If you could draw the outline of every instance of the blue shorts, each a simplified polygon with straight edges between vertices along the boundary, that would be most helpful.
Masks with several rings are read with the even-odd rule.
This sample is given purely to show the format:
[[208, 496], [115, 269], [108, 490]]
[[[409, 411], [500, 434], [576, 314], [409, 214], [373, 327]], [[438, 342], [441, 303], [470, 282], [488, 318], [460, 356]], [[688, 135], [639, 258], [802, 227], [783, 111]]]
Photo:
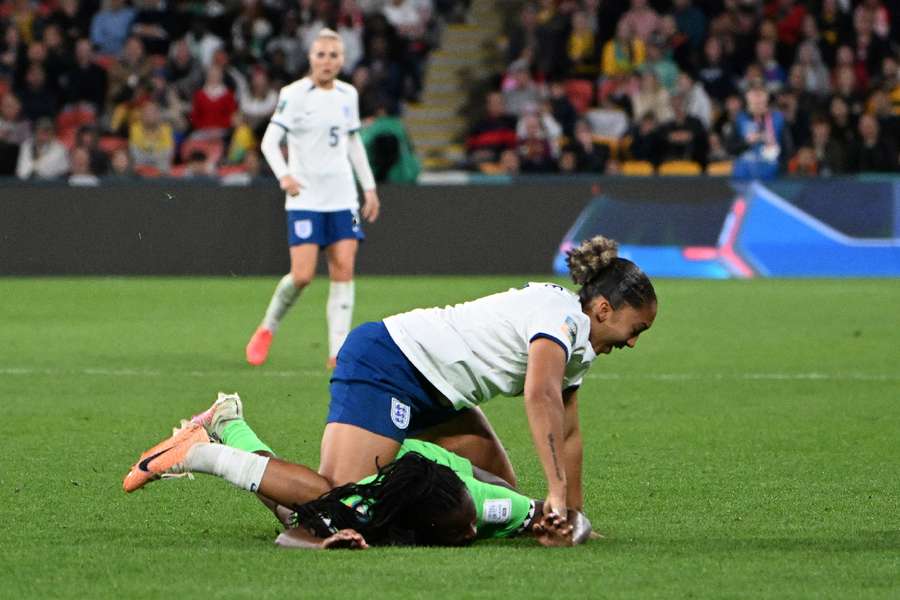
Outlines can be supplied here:
[[450, 420], [459, 412], [445, 400], [410, 362], [391, 338], [383, 322], [371, 322], [363, 324], [351, 331], [338, 354], [336, 367], [331, 378], [328, 423], [346, 423], [391, 438], [400, 442], [419, 431]]
[[302, 210], [287, 210], [288, 242], [290, 247], [305, 244], [316, 244], [322, 249], [340, 240], [347, 239], [363, 240], [365, 238], [357, 210], [345, 210], [330, 212], [322, 212]]

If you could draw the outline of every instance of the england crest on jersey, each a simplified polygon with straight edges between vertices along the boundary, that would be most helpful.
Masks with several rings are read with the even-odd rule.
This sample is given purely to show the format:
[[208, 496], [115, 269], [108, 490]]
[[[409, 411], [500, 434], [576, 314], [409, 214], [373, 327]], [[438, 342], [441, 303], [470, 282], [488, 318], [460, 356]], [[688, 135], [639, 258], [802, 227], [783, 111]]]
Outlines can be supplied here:
[[409, 406], [401, 402], [397, 398], [393, 397], [391, 399], [391, 419], [395, 426], [404, 431], [409, 426], [411, 415]]

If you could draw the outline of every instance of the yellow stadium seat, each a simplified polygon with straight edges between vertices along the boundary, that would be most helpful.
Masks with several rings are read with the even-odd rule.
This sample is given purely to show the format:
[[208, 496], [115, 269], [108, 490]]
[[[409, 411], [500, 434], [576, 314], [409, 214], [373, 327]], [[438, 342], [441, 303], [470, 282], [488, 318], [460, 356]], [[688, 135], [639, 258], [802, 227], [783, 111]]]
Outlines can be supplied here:
[[702, 170], [699, 164], [693, 161], [668, 161], [661, 164], [658, 172], [660, 175], [673, 176], [687, 176], [700, 175]]
[[645, 161], [624, 161], [621, 165], [621, 171], [623, 175], [636, 176], [650, 176], [654, 174], [654, 168], [651, 162]]
[[733, 168], [733, 161], [717, 161], [709, 164], [707, 168], [707, 174], [711, 176], [731, 176]]

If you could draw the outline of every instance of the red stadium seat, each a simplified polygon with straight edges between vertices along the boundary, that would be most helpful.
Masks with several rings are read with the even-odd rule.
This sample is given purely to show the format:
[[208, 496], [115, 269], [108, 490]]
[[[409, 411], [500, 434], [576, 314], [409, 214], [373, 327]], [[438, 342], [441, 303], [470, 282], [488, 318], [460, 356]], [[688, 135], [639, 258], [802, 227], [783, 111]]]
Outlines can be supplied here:
[[91, 109], [80, 107], [66, 109], [57, 116], [56, 123], [57, 130], [76, 129], [84, 125], [93, 125], [96, 121], [96, 113]]
[[154, 178], [159, 177], [163, 174], [157, 167], [150, 165], [138, 165], [134, 167], [134, 172], [141, 177], [148, 178]]
[[182, 145], [179, 154], [182, 161], [186, 163], [192, 153], [198, 151], [202, 152], [206, 157], [206, 162], [215, 165], [221, 160], [224, 154], [224, 142], [219, 139], [187, 139]]
[[128, 149], [128, 140], [118, 136], [102, 136], [97, 143], [100, 150], [109, 155], [120, 149]]
[[592, 82], [578, 79], [565, 81], [565, 89], [566, 95], [573, 106], [579, 114], [583, 114], [591, 105], [593, 101], [594, 89]]

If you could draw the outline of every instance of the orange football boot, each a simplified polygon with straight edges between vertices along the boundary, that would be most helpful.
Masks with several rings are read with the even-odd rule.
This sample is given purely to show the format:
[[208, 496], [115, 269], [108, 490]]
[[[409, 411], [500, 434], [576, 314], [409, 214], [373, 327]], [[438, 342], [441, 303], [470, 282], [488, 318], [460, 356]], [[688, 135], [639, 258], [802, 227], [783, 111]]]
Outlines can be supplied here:
[[123, 481], [123, 487], [126, 492], [132, 492], [142, 487], [149, 482], [172, 470], [177, 470], [184, 461], [190, 449], [197, 444], [210, 442], [210, 438], [202, 425], [191, 423], [171, 437], [153, 447], [142, 454], [139, 461], [133, 466]]
[[273, 337], [273, 332], [263, 327], [259, 327], [252, 336], [246, 347], [246, 359], [249, 364], [255, 366], [262, 365], [266, 360]]

